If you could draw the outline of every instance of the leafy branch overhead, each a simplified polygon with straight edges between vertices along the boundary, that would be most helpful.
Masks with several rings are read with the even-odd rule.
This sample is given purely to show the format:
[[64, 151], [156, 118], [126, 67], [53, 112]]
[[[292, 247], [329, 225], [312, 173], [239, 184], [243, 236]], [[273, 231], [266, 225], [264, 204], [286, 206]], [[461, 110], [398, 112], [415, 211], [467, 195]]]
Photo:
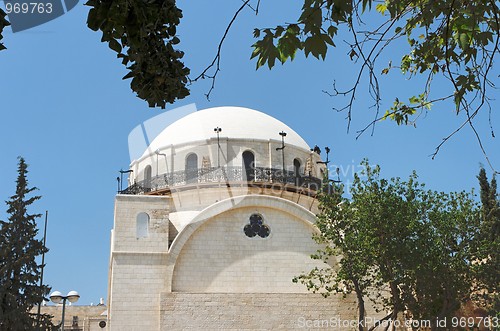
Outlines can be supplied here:
[[[357, 133], [362, 134], [380, 120], [391, 119], [398, 124], [415, 125], [420, 115], [438, 103], [449, 104], [456, 114], [464, 115], [464, 122], [438, 145], [433, 156], [437, 154], [442, 145], [466, 125], [472, 129], [487, 160], [492, 168], [474, 123], [475, 118], [483, 108], [488, 112], [491, 134], [494, 138], [489, 93], [494, 87], [499, 72], [493, 69], [499, 51], [500, 27], [499, 1], [443, 0], [439, 1], [361, 0], [342, 1], [332, 0], [304, 0], [295, 22], [280, 24], [273, 27], [254, 30], [254, 43], [251, 58], [256, 60], [256, 68], [266, 67], [273, 68], [278, 61], [283, 64], [294, 59], [298, 52], [325, 60], [329, 49], [337, 47], [339, 38], [348, 45], [347, 60], [357, 65], [357, 72], [347, 89], [338, 89], [334, 79], [332, 91], [325, 91], [328, 95], [345, 96], [348, 100], [345, 106], [336, 109], [347, 113], [349, 130], [355, 100], [359, 98], [360, 86], [367, 86], [367, 94], [371, 96], [375, 110], [373, 120]], [[124, 78], [132, 78], [131, 88], [151, 106], [165, 107], [166, 103], [172, 103], [189, 95], [188, 84], [207, 78], [213, 80], [207, 98], [214, 88], [215, 79], [219, 71], [222, 45], [237, 16], [245, 9], [259, 13], [261, 0], [243, 0], [230, 21], [218, 45], [215, 59], [195, 78], [189, 78], [190, 71], [181, 61], [184, 53], [177, 49], [180, 41], [175, 31], [183, 15], [174, 0], [89, 0], [86, 4], [91, 7], [86, 24], [93, 30], [102, 32], [102, 41], [108, 43], [130, 71]], [[395, 101], [386, 111], [381, 109], [381, 77], [396, 72], [409, 80], [414, 78], [418, 88], [409, 96], [391, 96]], [[439, 93], [431, 88], [440, 85]]]
[[176, 34], [176, 29], [182, 17], [182, 12], [176, 5], [174, 0], [159, 1], [155, 0], [89, 0], [86, 5], [92, 7], [89, 12], [87, 22], [88, 27], [93, 30], [102, 32], [102, 42], [107, 42], [111, 50], [115, 51], [129, 71], [122, 79], [132, 79], [131, 87], [138, 97], [147, 101], [150, 107], [158, 106], [165, 109], [166, 103], [172, 103], [177, 99], [181, 99], [189, 95], [189, 91], [186, 87], [190, 70], [180, 61], [185, 53], [175, 48], [180, 41]]
[[[332, 95], [343, 95], [349, 97], [348, 105], [337, 110], [347, 111], [349, 124], [359, 85], [366, 82], [377, 112], [371, 124], [384, 119], [393, 119], [399, 124], [415, 124], [420, 114], [429, 110], [432, 104], [440, 101], [453, 100], [456, 113], [465, 113], [466, 119], [461, 127], [469, 124], [480, 142], [479, 136], [474, 127], [473, 120], [481, 109], [486, 108], [491, 114], [488, 93], [494, 86], [494, 79], [498, 77], [498, 73], [492, 73], [495, 58], [499, 51], [499, 10], [497, 1], [476, 1], [454, 0], [432, 1], [405, 1], [393, 0], [379, 1], [367, 0], [343, 1], [305, 0], [299, 17], [296, 22], [263, 29], [255, 29], [254, 36], [257, 40], [253, 45], [252, 58], [256, 58], [257, 69], [265, 65], [272, 69], [277, 60], [282, 63], [293, 60], [298, 50], [307, 56], [311, 54], [318, 59], [325, 59], [329, 47], [336, 47], [335, 39], [342, 32], [342, 42], [347, 42], [350, 48], [348, 55], [350, 60], [359, 65], [359, 70], [353, 86], [345, 91], [338, 90], [334, 84]], [[379, 116], [381, 97], [379, 83], [379, 78], [395, 69], [409, 79], [419, 76], [425, 78], [419, 93], [409, 98], [408, 104], [397, 99], [392, 107]], [[431, 95], [431, 88], [435, 79], [440, 85], [442, 77], [449, 82], [449, 93], [442, 95]], [[383, 54], [384, 61], [393, 56], [396, 50], [404, 52], [400, 59], [392, 59], [378, 67]], [[490, 122], [491, 134], [494, 138], [493, 128]], [[372, 125], [358, 132], [361, 134]], [[444, 144], [453, 134], [443, 140]]]
[[[384, 19], [382, 24], [371, 26], [364, 21], [375, 21], [376, 18], [368, 16], [375, 1], [370, 0], [342, 2], [338, 1], [306, 0], [297, 23], [280, 25], [273, 29], [255, 29], [254, 37], [259, 39], [253, 46], [252, 58], [257, 57], [257, 68], [267, 64], [271, 69], [277, 59], [284, 64], [288, 59], [293, 60], [297, 50], [303, 51], [307, 57], [310, 53], [317, 58], [325, 59], [329, 45], [335, 47], [333, 39], [341, 28], [352, 35], [350, 59], [354, 61], [363, 60], [363, 70], [368, 70], [371, 76], [378, 74], [374, 71], [374, 63], [383, 51], [398, 38], [406, 37], [408, 52], [401, 58], [399, 67], [401, 73], [410, 77], [420, 74], [427, 74], [431, 80], [436, 74], [442, 74], [451, 81], [455, 88], [454, 99], [458, 111], [464, 109], [465, 96], [470, 92], [476, 92], [491, 84], [486, 80], [493, 58], [498, 53], [498, 7], [495, 1], [405, 1], [387, 0], [376, 5], [375, 9]], [[395, 67], [391, 65], [381, 70], [381, 74], [386, 74]]]

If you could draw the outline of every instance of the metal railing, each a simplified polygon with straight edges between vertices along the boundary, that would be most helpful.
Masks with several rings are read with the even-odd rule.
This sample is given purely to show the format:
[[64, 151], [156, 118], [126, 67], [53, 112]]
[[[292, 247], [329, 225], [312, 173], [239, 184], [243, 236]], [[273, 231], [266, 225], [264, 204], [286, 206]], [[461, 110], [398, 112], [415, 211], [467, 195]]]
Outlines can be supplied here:
[[322, 180], [312, 176], [301, 176], [292, 171], [284, 171], [281, 169], [257, 167], [249, 169], [241, 167], [229, 166], [220, 167], [204, 168], [182, 171], [178, 171], [157, 176], [147, 180], [137, 182], [123, 190], [118, 192], [120, 194], [128, 194], [137, 195], [162, 190], [176, 188], [180, 188], [184, 186], [195, 186], [204, 184], [219, 183], [223, 184], [240, 183], [245, 183], [250, 186], [256, 184], [260, 185], [277, 184], [281, 187], [285, 186], [292, 189], [303, 188], [314, 191], [319, 191], [322, 187]]

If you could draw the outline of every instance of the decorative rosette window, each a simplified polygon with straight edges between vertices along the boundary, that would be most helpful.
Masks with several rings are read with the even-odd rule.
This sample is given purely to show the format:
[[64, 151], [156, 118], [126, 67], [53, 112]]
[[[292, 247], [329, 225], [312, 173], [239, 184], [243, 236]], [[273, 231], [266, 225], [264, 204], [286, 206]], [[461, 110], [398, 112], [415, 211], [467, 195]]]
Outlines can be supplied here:
[[245, 235], [248, 237], [252, 238], [258, 235], [259, 237], [264, 238], [268, 237], [270, 233], [270, 229], [267, 225], [263, 224], [264, 222], [262, 215], [258, 214], [252, 214], [249, 218], [249, 224], [245, 225], [244, 230]]

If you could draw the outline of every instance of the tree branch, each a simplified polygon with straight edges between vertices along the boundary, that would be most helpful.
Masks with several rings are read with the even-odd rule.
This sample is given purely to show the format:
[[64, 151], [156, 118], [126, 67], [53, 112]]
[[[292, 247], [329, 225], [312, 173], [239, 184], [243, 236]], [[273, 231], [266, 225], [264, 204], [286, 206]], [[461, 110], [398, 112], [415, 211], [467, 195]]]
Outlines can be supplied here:
[[[205, 95], [208, 100], [210, 100], [210, 95], [215, 87], [215, 83], [217, 75], [220, 70], [220, 66], [221, 52], [222, 46], [233, 24], [240, 13], [245, 7], [249, 4], [250, 0], [245, 0], [243, 4], [240, 7], [235, 13], [228, 25], [218, 45], [216, 54], [210, 65], [205, 68], [196, 78], [190, 79], [190, 83], [192, 83], [202, 79], [208, 78], [212, 80], [211, 86], [209, 90]], [[215, 72], [211, 75], [207, 74], [209, 70], [213, 68], [215, 65]], [[260, 2], [260, 0], [255, 11], [257, 15], [258, 9]]]

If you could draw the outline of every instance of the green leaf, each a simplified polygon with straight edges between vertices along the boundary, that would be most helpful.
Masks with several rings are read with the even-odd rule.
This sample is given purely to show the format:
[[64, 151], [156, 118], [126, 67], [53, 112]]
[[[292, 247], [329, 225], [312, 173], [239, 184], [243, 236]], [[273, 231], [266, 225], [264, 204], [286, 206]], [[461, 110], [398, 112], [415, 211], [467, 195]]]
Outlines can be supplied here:
[[333, 38], [337, 33], [338, 29], [336, 26], [331, 25], [331, 26], [328, 27], [327, 32], [329, 36]]
[[313, 35], [305, 40], [304, 45], [304, 49], [306, 57], [311, 53], [312, 55], [318, 59], [319, 59], [321, 56], [324, 61], [326, 55], [327, 49], [326, 43], [320, 35]]
[[301, 49], [301, 43], [299, 39], [294, 35], [287, 32], [283, 37], [279, 39], [277, 47], [280, 55], [279, 58], [282, 63], [285, 63], [288, 58], [292, 60], [294, 59], [297, 49]]
[[371, 9], [372, 0], [362, 0], [362, 12], [365, 12], [368, 6], [368, 9]]
[[274, 38], [276, 38], [280, 37], [285, 30], [283, 26], [277, 26], [274, 34]]
[[376, 11], [377, 11], [382, 14], [384, 14], [387, 9], [387, 5], [383, 3], [381, 3], [376, 5]]
[[122, 48], [119, 42], [114, 39], [112, 39], [109, 41], [109, 45], [110, 49], [111, 49], [118, 53], [121, 53]]
[[460, 33], [459, 36], [459, 42], [460, 48], [464, 50], [469, 48], [469, 41], [470, 43], [469, 35], [466, 33]]

